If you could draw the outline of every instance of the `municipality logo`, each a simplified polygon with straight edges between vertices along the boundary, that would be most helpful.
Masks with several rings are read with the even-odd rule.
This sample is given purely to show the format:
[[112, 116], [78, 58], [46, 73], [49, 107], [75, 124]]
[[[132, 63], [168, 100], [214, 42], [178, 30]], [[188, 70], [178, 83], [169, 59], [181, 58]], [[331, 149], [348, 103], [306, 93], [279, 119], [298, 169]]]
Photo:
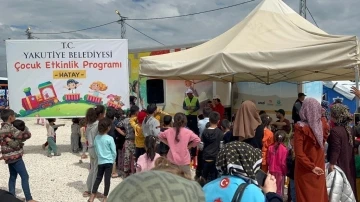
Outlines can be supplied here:
[[277, 106], [281, 106], [282, 105], [281, 100], [277, 100], [276, 103]]

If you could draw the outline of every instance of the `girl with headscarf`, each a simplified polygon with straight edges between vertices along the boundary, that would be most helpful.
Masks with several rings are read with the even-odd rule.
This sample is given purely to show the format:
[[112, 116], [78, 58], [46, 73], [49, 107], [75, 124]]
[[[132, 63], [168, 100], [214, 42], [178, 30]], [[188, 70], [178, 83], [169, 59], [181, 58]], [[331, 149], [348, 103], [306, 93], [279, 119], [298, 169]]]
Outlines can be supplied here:
[[[276, 194], [276, 181], [273, 175], [268, 175], [264, 183], [264, 187], [260, 188], [255, 178], [256, 172], [260, 170], [262, 162], [262, 155], [261, 150], [253, 147], [245, 142], [235, 141], [224, 145], [224, 147], [218, 154], [216, 165], [219, 171], [222, 175], [221, 177], [206, 184], [203, 188], [205, 195], [206, 202], [221, 201], [234, 201], [238, 202], [242, 201], [251, 202], [265, 201], [274, 202], [279, 202], [283, 201], [281, 197]], [[243, 187], [246, 186], [243, 190], [242, 197], [238, 197], [240, 187]]]
[[349, 111], [348, 107], [342, 104], [334, 104], [331, 108], [330, 115], [331, 113], [331, 119], [335, 125], [330, 131], [330, 135], [327, 141], [328, 145], [327, 157], [330, 164], [329, 169], [329, 173], [333, 171], [335, 165], [339, 166], [345, 174], [351, 186], [354, 193], [356, 193], [355, 183], [356, 179], [355, 166], [355, 158], [353, 153], [354, 137], [352, 133], [353, 132], [350, 125], [353, 119], [353, 118]]
[[241, 106], [237, 112], [234, 123], [234, 128], [233, 130], [234, 136], [239, 136], [240, 140], [245, 142], [251, 145], [256, 148], [261, 149], [262, 149], [262, 141], [264, 134], [264, 127], [262, 124], [262, 122], [257, 110], [255, 103], [251, 101], [246, 101], [241, 104]]
[[[295, 177], [296, 201], [305, 202], [305, 201], [328, 202], [328, 196], [326, 188], [326, 181], [324, 173], [325, 165], [325, 160], [324, 145], [327, 135], [329, 129], [327, 124], [322, 121], [321, 105], [315, 98], [306, 98], [304, 101], [299, 114], [302, 120], [295, 125], [294, 136], [295, 164]], [[317, 194], [313, 194], [315, 190]]]

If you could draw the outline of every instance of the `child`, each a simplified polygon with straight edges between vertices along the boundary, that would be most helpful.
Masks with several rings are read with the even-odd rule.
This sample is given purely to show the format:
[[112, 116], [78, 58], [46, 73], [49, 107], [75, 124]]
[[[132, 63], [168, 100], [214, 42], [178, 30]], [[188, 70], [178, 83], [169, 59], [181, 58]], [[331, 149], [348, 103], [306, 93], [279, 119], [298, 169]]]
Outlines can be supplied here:
[[207, 181], [211, 181], [217, 178], [218, 174], [218, 172], [216, 166], [216, 159], [218, 154], [220, 150], [220, 145], [223, 139], [223, 132], [217, 127], [220, 121], [220, 114], [214, 111], [209, 114], [209, 120], [210, 126], [204, 130], [201, 139], [203, 143], [204, 147], [202, 153], [203, 151], [203, 170], [202, 177]]
[[79, 151], [79, 145], [80, 129], [79, 121], [81, 121], [77, 118], [74, 118], [72, 119], [71, 132], [71, 149], [72, 153], [78, 153]]
[[31, 202], [37, 202], [32, 198], [29, 186], [29, 176], [26, 169], [25, 164], [22, 158], [23, 152], [23, 148], [19, 146], [13, 145], [10, 147], [11, 144], [17, 144], [18, 142], [13, 140], [17, 140], [21, 142], [26, 140], [30, 138], [31, 136], [30, 132], [25, 128], [24, 132], [20, 131], [15, 138], [14, 134], [19, 131], [11, 124], [15, 119], [15, 114], [13, 110], [7, 109], [3, 109], [1, 113], [1, 118], [4, 122], [1, 124], [0, 135], [0, 141], [2, 156], [8, 166], [10, 175], [8, 186], [9, 186], [9, 192], [15, 196], [16, 179], [19, 174], [22, 182], [22, 186], [24, 193], [26, 201]]
[[156, 104], [149, 104], [146, 111], [147, 113], [147, 115], [143, 122], [139, 122], [139, 124], [142, 124], [142, 132], [144, 136], [145, 137], [149, 135], [158, 136], [160, 132], [160, 124], [159, 120], [155, 118], [155, 113], [157, 112], [157, 108]]
[[[166, 131], [167, 129], [171, 128], [172, 122], [172, 117], [169, 115], [165, 115], [163, 119], [164, 125], [160, 130], [162, 132]], [[158, 150], [158, 153], [162, 156], [166, 156], [169, 150], [169, 149], [168, 145], [167, 145], [162, 142], [160, 142]]]
[[281, 196], [283, 196], [284, 184], [286, 172], [286, 162], [287, 154], [288, 152], [286, 147], [283, 143], [286, 135], [287, 134], [284, 130], [280, 130], [275, 133], [275, 143], [270, 146], [268, 150], [267, 158], [267, 162], [269, 169], [270, 174], [274, 176], [276, 179], [277, 189], [277, 193]]
[[[24, 131], [26, 130], [25, 122], [21, 120], [17, 120], [19, 119], [15, 120], [13, 123], [13, 126], [19, 131], [17, 134], [16, 132], [14, 135], [14, 137], [17, 137], [19, 135], [19, 132], [25, 132]], [[22, 148], [24, 145], [23, 141], [20, 141], [19, 144], [20, 147]], [[14, 140], [17, 141], [19, 140]]]
[[189, 176], [191, 176], [190, 167], [190, 156], [189, 149], [197, 146], [200, 142], [200, 138], [194, 133], [190, 130], [185, 127], [187, 123], [187, 119], [184, 113], [176, 113], [174, 117], [174, 121], [173, 125], [174, 127], [163, 132], [159, 133], [159, 139], [164, 143], [168, 145], [170, 149], [167, 155], [169, 161], [181, 167], [182, 170]]
[[226, 144], [233, 141], [237, 140], [237, 138], [234, 138], [233, 133], [233, 131], [231, 129], [231, 124], [229, 120], [225, 119], [221, 121], [221, 127], [220, 127], [224, 134], [224, 139], [223, 137], [224, 144]]
[[262, 114], [260, 117], [262, 121], [262, 124], [264, 128], [264, 135], [262, 141], [263, 146], [262, 149], [262, 170], [266, 173], [268, 172], [267, 157], [267, 153], [269, 146], [273, 144], [274, 142], [274, 136], [272, 130], [271, 132], [271, 127], [272, 119], [269, 115], [265, 114]]
[[56, 156], [58, 156], [62, 155], [58, 152], [57, 148], [58, 149], [56, 144], [55, 137], [55, 128], [66, 125], [64, 124], [55, 125], [56, 118], [51, 118], [47, 119], [45, 124], [47, 131], [47, 138], [48, 148], [48, 152], [47, 156], [51, 158], [52, 157], [51, 153], [53, 152], [55, 157]]
[[117, 126], [116, 130], [125, 138], [125, 142], [123, 147], [124, 149], [124, 175], [123, 177], [125, 178], [134, 173], [135, 173], [135, 166], [134, 168], [135, 162], [135, 157], [134, 159], [135, 153], [135, 133], [134, 129], [130, 123], [131, 118], [132, 119], [136, 119], [139, 112], [139, 107], [135, 105], [134, 105], [130, 107], [130, 117], [128, 117], [120, 121]]
[[155, 160], [161, 156], [157, 153], [156, 152], [156, 137], [151, 135], [152, 136], [147, 136], [145, 139], [145, 147], [146, 153], [140, 156], [137, 161], [137, 172], [141, 172], [148, 171], [155, 167]]
[[85, 134], [86, 127], [85, 129], [86, 123], [85, 119], [81, 119], [79, 123], [80, 125], [80, 137], [81, 137], [80, 141], [82, 145], [82, 152], [81, 156], [80, 163], [82, 163], [82, 159], [86, 159], [87, 157], [86, 153], [87, 147], [87, 143], [85, 142], [87, 142]]
[[[99, 121], [103, 119], [105, 115], [105, 107], [102, 105], [96, 105], [96, 106], [88, 109], [86, 113], [86, 117], [85, 117], [87, 125], [86, 128], [86, 138], [88, 142], [88, 151], [90, 159], [90, 170], [88, 175], [86, 185], [87, 185], [87, 189], [88, 190], [83, 193], [83, 197], [87, 197], [90, 196], [91, 192], [97, 176], [98, 168], [98, 159], [95, 150], [94, 146], [94, 142], [95, 138], [98, 133], [98, 125]], [[102, 196], [99, 192], [98, 195], [100, 197]]]
[[286, 176], [290, 179], [289, 184], [290, 195], [292, 200], [292, 202], [296, 202], [296, 194], [294, 177], [295, 163], [295, 154], [293, 146], [294, 146], [294, 140], [291, 136], [290, 143], [292, 147], [289, 151], [287, 156], [286, 163], [287, 170], [287, 174]]
[[103, 202], [106, 202], [110, 187], [110, 182], [113, 165], [115, 161], [116, 155], [116, 148], [114, 140], [111, 136], [107, 134], [110, 131], [112, 123], [112, 120], [106, 118], [100, 120], [98, 124], [98, 134], [95, 138], [94, 143], [96, 153], [98, 160], [98, 170], [96, 179], [92, 189], [92, 193], [89, 202], [93, 202], [96, 196], [98, 188], [104, 176], [104, 197]]
[[[56, 132], [59, 127], [64, 126], [65, 126], [65, 124], [61, 124], [57, 125], [55, 124], [56, 118], [55, 120], [51, 125], [54, 129], [54, 134], [55, 132], [54, 137], [54, 141], [56, 144]], [[43, 150], [45, 150], [45, 149], [48, 145], [49, 144], [47, 141], [46, 143], [42, 145]]]
[[137, 160], [140, 156], [146, 152], [145, 149], [145, 138], [142, 132], [142, 125], [141, 123], [143, 122], [147, 115], [146, 112], [142, 111], [138, 113], [137, 117], [133, 117], [130, 119], [130, 123], [133, 128], [135, 132], [135, 147], [136, 145], [135, 152], [135, 159], [137, 162]]

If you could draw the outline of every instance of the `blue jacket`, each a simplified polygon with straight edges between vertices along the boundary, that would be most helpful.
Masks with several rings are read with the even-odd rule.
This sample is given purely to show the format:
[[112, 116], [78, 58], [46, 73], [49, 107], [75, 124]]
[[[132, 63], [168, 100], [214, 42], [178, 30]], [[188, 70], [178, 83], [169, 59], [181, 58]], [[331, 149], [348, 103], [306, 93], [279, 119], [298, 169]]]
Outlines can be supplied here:
[[[227, 202], [231, 202], [235, 193], [237, 189], [241, 184], [246, 183], [244, 179], [240, 177], [234, 176], [223, 176], [219, 178], [206, 184], [203, 189], [205, 196], [205, 201], [208, 202], [220, 201]], [[280, 196], [279, 196], [274, 193], [269, 193], [265, 195], [262, 191], [257, 185], [253, 184], [249, 184], [244, 191], [241, 200], [237, 202], [281, 202], [283, 201]]]

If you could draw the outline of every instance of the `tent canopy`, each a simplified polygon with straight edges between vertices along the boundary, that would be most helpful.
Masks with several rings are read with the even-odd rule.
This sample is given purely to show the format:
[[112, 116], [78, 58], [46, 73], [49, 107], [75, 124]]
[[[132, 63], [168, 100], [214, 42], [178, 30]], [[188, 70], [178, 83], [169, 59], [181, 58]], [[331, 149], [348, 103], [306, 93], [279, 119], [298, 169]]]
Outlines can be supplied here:
[[204, 80], [238, 82], [257, 82], [269, 84], [282, 81], [325, 81], [354, 79], [354, 67], [360, 63], [357, 36], [346, 36], [330, 35], [321, 30], [296, 13], [281, 0], [263, 0], [245, 19], [221, 35], [207, 42], [188, 50], [156, 56], [141, 57], [140, 76], [178, 80]]

